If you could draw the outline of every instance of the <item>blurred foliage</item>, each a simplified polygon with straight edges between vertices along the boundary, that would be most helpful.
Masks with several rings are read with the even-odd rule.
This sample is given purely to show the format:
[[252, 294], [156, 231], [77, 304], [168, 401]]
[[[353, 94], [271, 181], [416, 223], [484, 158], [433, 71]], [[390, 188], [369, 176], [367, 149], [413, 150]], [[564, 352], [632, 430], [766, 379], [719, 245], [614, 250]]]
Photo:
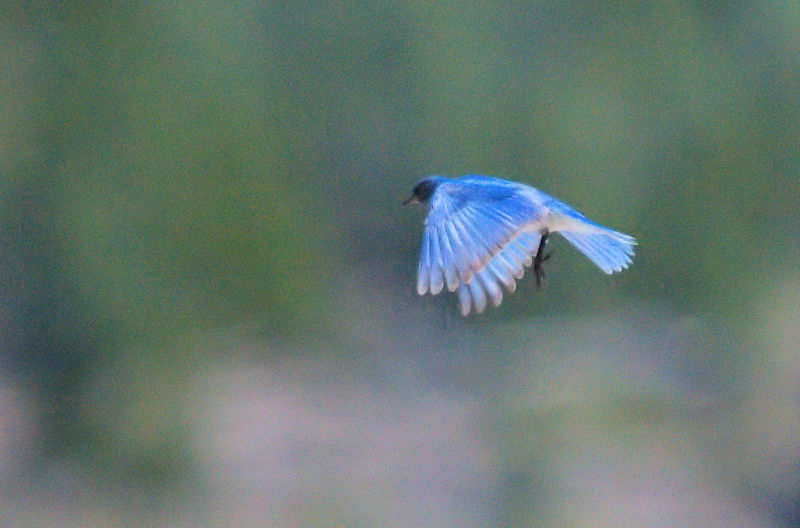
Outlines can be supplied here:
[[6, 106], [5, 226], [23, 225], [45, 239], [33, 249], [55, 260], [51, 271], [89, 311], [101, 314], [115, 336], [178, 330], [254, 317], [284, 333], [319, 326], [337, 269], [362, 256], [384, 251], [387, 261], [412, 257], [413, 237], [391, 245], [399, 221], [410, 232], [419, 218], [394, 206], [408, 186], [425, 173], [487, 172], [534, 183], [641, 239], [642, 266], [635, 267], [629, 285], [638, 294], [692, 308], [734, 311], [758, 283], [757, 251], [775, 250], [788, 229], [797, 200], [798, 64], [800, 53], [785, 43], [784, 12], [729, 6], [700, 9], [689, 3], [633, 8], [577, 3], [570, 9], [557, 4], [490, 9], [452, 4], [371, 5], [259, 4], [249, 3], [106, 6], [48, 3], [3, 8], [6, 45]]
[[[295, 347], [301, 355], [357, 358], [392, 344], [353, 315], [413, 310], [424, 324], [446, 320], [491, 336], [496, 324], [526, 321], [535, 316], [601, 314], [632, 306], [657, 306], [698, 317], [717, 331], [700, 329], [701, 341], [681, 343], [696, 354], [684, 368], [735, 378], [765, 338], [751, 314], [768, 287], [778, 291], [800, 255], [800, 5], [790, 2], [678, 2], [644, 5], [568, 1], [485, 5], [468, 3], [186, 2], [182, 3], [5, 2], [0, 8], [0, 339], [4, 367], [37, 386], [46, 434], [42, 447], [49, 453], [84, 449], [114, 458], [121, 443], [137, 472], [158, 480], [187, 466], [178, 398], [186, 396], [188, 372], [204, 361], [203, 348], [184, 345], [229, 328]], [[411, 299], [422, 212], [399, 206], [416, 179], [431, 174], [486, 173], [530, 183], [580, 209], [591, 218], [636, 237], [640, 242], [633, 268], [609, 282], [563, 242], [556, 245], [546, 288], [539, 292], [526, 280], [501, 309], [464, 322], [431, 313], [455, 309], [454, 300]], [[635, 400], [624, 415], [661, 415], [660, 403]], [[385, 321], [374, 326], [397, 341], [416, 331]], [[108, 426], [131, 401], [141, 403], [124, 414], [132, 430]], [[515, 427], [540, 418], [522, 411]], [[142, 423], [157, 423], [151, 435], [137, 432]], [[114, 403], [108, 408], [87, 403], [92, 397]], [[797, 345], [785, 344], [769, 349], [781, 354]], [[798, 308], [789, 300], [780, 316]]]

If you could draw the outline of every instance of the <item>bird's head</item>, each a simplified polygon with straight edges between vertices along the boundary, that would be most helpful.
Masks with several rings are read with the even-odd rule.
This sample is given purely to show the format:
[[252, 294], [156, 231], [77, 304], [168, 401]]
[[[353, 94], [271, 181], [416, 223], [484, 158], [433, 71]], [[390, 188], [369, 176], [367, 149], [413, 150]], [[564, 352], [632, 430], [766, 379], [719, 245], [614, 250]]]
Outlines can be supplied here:
[[436, 189], [440, 182], [440, 178], [436, 177], [429, 177], [420, 181], [412, 190], [412, 195], [402, 204], [406, 205], [410, 203], [427, 203], [430, 198]]

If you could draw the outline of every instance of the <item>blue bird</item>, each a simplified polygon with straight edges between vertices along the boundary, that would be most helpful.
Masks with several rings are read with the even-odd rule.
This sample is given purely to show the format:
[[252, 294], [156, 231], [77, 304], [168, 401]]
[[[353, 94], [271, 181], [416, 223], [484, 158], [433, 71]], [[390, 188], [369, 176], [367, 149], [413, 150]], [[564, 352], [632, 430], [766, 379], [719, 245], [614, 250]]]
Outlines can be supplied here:
[[437, 295], [446, 286], [449, 291], [456, 292], [461, 313], [466, 317], [472, 309], [481, 314], [489, 300], [498, 307], [503, 299], [502, 285], [509, 293], [515, 292], [516, 280], [522, 279], [524, 268], [532, 265], [538, 286], [545, 275], [542, 264], [551, 256], [542, 254], [550, 233], [557, 232], [607, 274], [622, 271], [632, 262], [634, 238], [592, 222], [573, 208], [530, 186], [487, 176], [468, 175], [456, 178], [433, 176], [420, 180], [405, 203], [421, 203], [427, 205], [429, 211], [425, 220], [417, 276], [417, 293]]

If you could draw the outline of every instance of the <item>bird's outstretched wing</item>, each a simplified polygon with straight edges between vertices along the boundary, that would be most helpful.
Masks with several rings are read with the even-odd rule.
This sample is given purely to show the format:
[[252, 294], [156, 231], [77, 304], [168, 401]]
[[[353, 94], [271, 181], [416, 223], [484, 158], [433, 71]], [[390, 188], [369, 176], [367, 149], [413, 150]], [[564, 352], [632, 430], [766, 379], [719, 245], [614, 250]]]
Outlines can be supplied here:
[[432, 197], [423, 235], [418, 271], [417, 292], [422, 295], [429, 291], [435, 296], [446, 286], [451, 291], [457, 291], [462, 312], [467, 314], [472, 303], [478, 311], [482, 311], [488, 298], [496, 305], [502, 301], [501, 284], [511, 291], [515, 288], [515, 278], [521, 278], [524, 267], [531, 264], [532, 256], [538, 248], [539, 234], [524, 231], [542, 215], [542, 209], [518, 193], [515, 184], [502, 185], [494, 181], [488, 184], [479, 180], [466, 182], [461, 180], [442, 183]]
[[500, 305], [503, 299], [502, 285], [510, 294], [516, 290], [516, 280], [523, 278], [524, 268], [530, 266], [532, 262], [532, 256], [537, 251], [541, 238], [540, 233], [527, 231], [520, 233], [513, 239], [480, 270], [475, 273], [470, 282], [459, 284], [456, 292], [461, 313], [465, 316], [469, 314], [473, 306], [476, 312], [481, 313], [486, 308], [489, 299], [495, 307]]

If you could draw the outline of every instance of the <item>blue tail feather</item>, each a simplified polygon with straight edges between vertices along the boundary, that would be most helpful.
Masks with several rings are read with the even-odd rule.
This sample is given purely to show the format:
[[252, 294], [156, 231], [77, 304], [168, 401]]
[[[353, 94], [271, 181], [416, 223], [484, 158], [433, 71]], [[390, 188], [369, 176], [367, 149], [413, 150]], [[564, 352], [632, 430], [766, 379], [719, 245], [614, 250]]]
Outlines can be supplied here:
[[635, 239], [622, 233], [606, 229], [598, 231], [590, 232], [560, 231], [561, 235], [586, 256], [607, 274], [621, 271], [626, 268], [632, 261], [631, 257], [634, 253], [633, 247], [636, 243]]

